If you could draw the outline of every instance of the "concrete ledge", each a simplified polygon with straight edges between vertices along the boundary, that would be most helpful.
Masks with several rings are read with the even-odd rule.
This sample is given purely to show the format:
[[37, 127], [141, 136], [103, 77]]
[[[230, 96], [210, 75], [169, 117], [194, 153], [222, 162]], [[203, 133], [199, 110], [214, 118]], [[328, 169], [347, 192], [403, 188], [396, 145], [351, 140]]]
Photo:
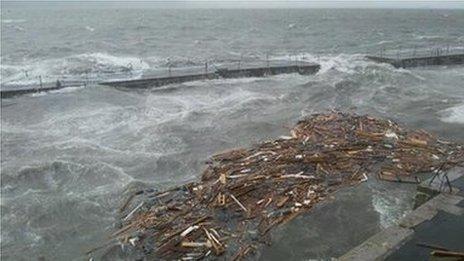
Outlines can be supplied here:
[[464, 64], [464, 54], [450, 54], [448, 55], [444, 55], [424, 57], [416, 57], [400, 58], [384, 57], [370, 56], [366, 56], [366, 58], [380, 63], [388, 63], [392, 65], [397, 68], [403, 68], [423, 66], [442, 65], [457, 65]]
[[[458, 195], [459, 189], [453, 187], [453, 193], [441, 192], [437, 191], [437, 184], [427, 185], [431, 182], [427, 181], [417, 187], [419, 192], [427, 194], [432, 198], [411, 212], [399, 221], [398, 224], [388, 228], [371, 237], [360, 245], [351, 250], [337, 260], [384, 260], [412, 238], [415, 234], [415, 229], [421, 224], [426, 221], [431, 220], [441, 211], [457, 216], [464, 216], [464, 208], [459, 206], [460, 202], [464, 202], [464, 196]], [[458, 169], [448, 177], [451, 182], [463, 176], [462, 169]], [[423, 185], [421, 189], [418, 188]]]
[[338, 259], [343, 261], [354, 260], [381, 260], [383, 259], [395, 250], [401, 246], [402, 242], [405, 242], [413, 233], [412, 229], [405, 228], [394, 226], [386, 229], [373, 236], [363, 243], [350, 251]]
[[456, 206], [464, 198], [456, 195], [442, 193], [437, 196], [433, 198], [400, 220], [399, 226], [407, 228], [412, 228], [427, 220], [431, 219], [437, 214], [438, 210], [442, 210], [449, 213], [453, 214], [458, 215], [462, 214], [462, 209]]

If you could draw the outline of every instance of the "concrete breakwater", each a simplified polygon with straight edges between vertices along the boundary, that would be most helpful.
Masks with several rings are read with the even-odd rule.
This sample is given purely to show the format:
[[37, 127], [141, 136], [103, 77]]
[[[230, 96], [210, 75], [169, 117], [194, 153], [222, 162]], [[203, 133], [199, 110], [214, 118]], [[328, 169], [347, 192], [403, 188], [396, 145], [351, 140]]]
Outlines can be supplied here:
[[[356, 247], [339, 257], [339, 261], [364, 260], [439, 260], [437, 256], [448, 256], [442, 260], [461, 260], [464, 254], [462, 244], [464, 237], [463, 231], [464, 225], [462, 221], [464, 217], [464, 172], [462, 167], [458, 167], [447, 172], [437, 173], [432, 177], [417, 186], [416, 205], [414, 210], [402, 218], [395, 224], [382, 230]], [[446, 185], [442, 182], [447, 179]], [[439, 249], [435, 248], [439, 245]]]
[[464, 54], [450, 54], [448, 55], [427, 56], [417, 57], [408, 57], [398, 58], [379, 56], [366, 56], [367, 59], [377, 62], [382, 63], [388, 63], [392, 65], [397, 68], [419, 67], [421, 66], [444, 65], [455, 65], [464, 64]]
[[87, 81], [61, 81], [61, 82], [42, 84], [33, 84], [20, 86], [16, 85], [2, 85], [0, 93], [2, 98], [9, 98], [14, 96], [32, 93], [36, 93], [48, 91], [58, 90], [63, 88], [84, 86], [90, 83]]
[[157, 87], [175, 83], [181, 83], [193, 81], [202, 80], [225, 78], [259, 77], [265, 77], [265, 76], [282, 74], [297, 73], [304, 75], [316, 73], [320, 68], [320, 64], [304, 63], [296, 65], [282, 65], [262, 67], [253, 67], [233, 69], [225, 68], [218, 68], [215, 72], [209, 73], [190, 74], [184, 75], [161, 77], [157, 77], [132, 80], [114, 81], [102, 82], [99, 84], [117, 87], [134, 88], [146, 88]]
[[[316, 73], [320, 68], [320, 64], [304, 63], [301, 62], [296, 65], [275, 65], [263, 67], [249, 67], [233, 69], [225, 68], [219, 68], [212, 72], [208, 72], [206, 68], [205, 73], [183, 73], [172, 76], [156, 76], [137, 79], [98, 82], [91, 82], [101, 85], [126, 88], [145, 88], [158, 87], [171, 84], [202, 80], [206, 80], [224, 78], [261, 77], [273, 75], [293, 73], [298, 73], [304, 75]], [[57, 82], [55, 83], [39, 84], [23, 86], [7, 85], [2, 85], [1, 94], [1, 98], [9, 98], [18, 95], [56, 90], [68, 87], [83, 86], [90, 83], [87, 81]]]
[[215, 79], [219, 78], [217, 74], [213, 73], [207, 73], [205, 74], [191, 74], [175, 76], [159, 77], [130, 80], [113, 81], [103, 82], [99, 84], [116, 87], [135, 88], [143, 88], [158, 87], [170, 84], [177, 83], [181, 83], [200, 80]]

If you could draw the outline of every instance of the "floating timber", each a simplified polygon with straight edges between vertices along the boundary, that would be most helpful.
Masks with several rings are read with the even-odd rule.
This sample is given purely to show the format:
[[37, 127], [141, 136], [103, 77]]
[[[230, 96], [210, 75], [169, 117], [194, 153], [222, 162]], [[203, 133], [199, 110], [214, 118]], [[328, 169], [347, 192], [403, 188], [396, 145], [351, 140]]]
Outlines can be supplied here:
[[464, 64], [464, 54], [449, 54], [447, 55], [430, 56], [412, 57], [397, 58], [378, 56], [366, 56], [366, 58], [376, 62], [383, 63], [388, 63], [392, 65], [397, 68], [401, 68], [416, 67], [424, 66], [447, 65], [457, 65]]

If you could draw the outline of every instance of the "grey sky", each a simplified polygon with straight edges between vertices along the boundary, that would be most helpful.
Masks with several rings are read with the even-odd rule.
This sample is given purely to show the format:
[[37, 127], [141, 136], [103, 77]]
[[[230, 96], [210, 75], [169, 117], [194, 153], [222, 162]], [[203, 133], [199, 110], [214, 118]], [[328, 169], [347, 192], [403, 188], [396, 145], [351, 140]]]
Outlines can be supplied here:
[[45, 1], [41, 0], [15, 0], [3, 1], [3, 3], [8, 2], [51, 2], [55, 4], [61, 2], [81, 4], [80, 2], [85, 2], [88, 4], [95, 4], [104, 3], [110, 5], [133, 7], [142, 6], [177, 8], [417, 8], [440, 9], [464, 9], [464, 0], [447, 0], [443, 1], [435, 0], [424, 0], [420, 1], [414, 0], [360, 0], [356, 1], [338, 0], [254, 0], [250, 1], [234, 0], [145, 0], [141, 1], [135, 0], [85, 0], [81, 1], [71, 0], [49, 0]]

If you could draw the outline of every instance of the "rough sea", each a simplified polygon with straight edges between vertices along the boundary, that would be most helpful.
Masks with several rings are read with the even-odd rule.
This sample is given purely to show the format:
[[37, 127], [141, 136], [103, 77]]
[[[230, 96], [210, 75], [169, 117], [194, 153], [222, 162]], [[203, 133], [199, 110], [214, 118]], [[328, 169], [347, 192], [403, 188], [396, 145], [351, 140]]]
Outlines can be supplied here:
[[[1, 99], [1, 260], [84, 260], [86, 251], [105, 242], [112, 231], [119, 206], [128, 193], [136, 188], [151, 187], [163, 189], [197, 179], [208, 157], [218, 151], [251, 144], [288, 134], [289, 128], [305, 115], [336, 109], [389, 118], [413, 128], [422, 128], [454, 141], [464, 142], [464, 66], [453, 66], [401, 69], [364, 60], [364, 54], [377, 54], [382, 50], [398, 56], [418, 50], [429, 52], [432, 47], [464, 51], [464, 10], [414, 10], [272, 9], [266, 10], [172, 9], [88, 4], [17, 4], [2, 2], [1, 19], [1, 84], [36, 84], [40, 75], [45, 83], [59, 79], [75, 80], [90, 79], [94, 81], [117, 78], [136, 78], [173, 69], [202, 68], [206, 61], [211, 67], [242, 62], [264, 63], [268, 60], [305, 61], [319, 63], [322, 69], [315, 75], [288, 74], [263, 78], [221, 79], [169, 85], [159, 89], [128, 91], [96, 84]], [[373, 179], [357, 187], [338, 192], [335, 199], [272, 233], [272, 246], [263, 247], [255, 258], [261, 260], [288, 260], [325, 259], [339, 256], [385, 227], [389, 226], [412, 209], [415, 186], [380, 182]]]

